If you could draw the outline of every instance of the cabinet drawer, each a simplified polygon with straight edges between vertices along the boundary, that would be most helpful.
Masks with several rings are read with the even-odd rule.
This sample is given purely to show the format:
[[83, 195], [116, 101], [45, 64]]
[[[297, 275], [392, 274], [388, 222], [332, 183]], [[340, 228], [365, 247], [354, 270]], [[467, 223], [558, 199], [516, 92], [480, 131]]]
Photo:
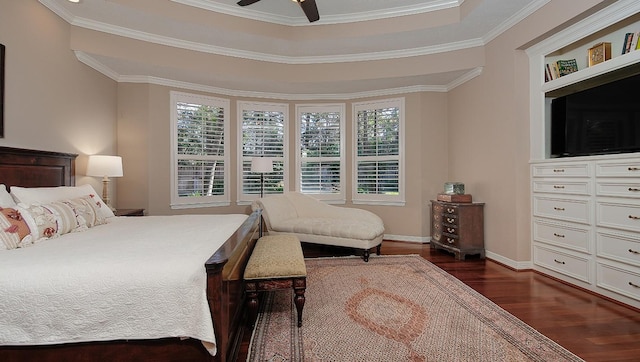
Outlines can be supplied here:
[[533, 165], [532, 170], [533, 177], [588, 177], [590, 173], [589, 171], [590, 169], [589, 164], [585, 162], [585, 163], [557, 164], [541, 164]]
[[589, 262], [587, 259], [550, 249], [545, 248], [539, 245], [534, 245], [534, 263], [545, 268], [549, 269], [587, 283], [591, 283], [589, 276]]
[[629, 159], [631, 160], [615, 161], [602, 161], [596, 163], [596, 177], [640, 177], [640, 159]]
[[442, 217], [442, 221], [443, 225], [447, 226], [448, 225], [453, 226], [457, 226], [458, 224], [458, 217], [455, 215], [447, 214], [443, 214]]
[[603, 257], [635, 265], [640, 267], [640, 235], [633, 236], [624, 234], [616, 234], [604, 232], [598, 232], [596, 236], [597, 256]]
[[621, 204], [599, 201], [597, 204], [597, 225], [600, 226], [615, 228], [637, 232], [640, 232], [640, 205]]
[[444, 232], [440, 241], [441, 243], [452, 247], [459, 248], [460, 248], [460, 245], [458, 236]]
[[550, 223], [541, 219], [534, 219], [533, 234], [535, 240], [587, 253], [591, 251], [591, 240], [589, 228], [577, 225], [573, 225]]
[[552, 218], [560, 220], [577, 222], [580, 223], [589, 223], [589, 214], [590, 204], [588, 200], [577, 200], [549, 198], [538, 196], [534, 196], [533, 204], [534, 211], [534, 215], [539, 216]]
[[551, 180], [534, 180], [533, 185], [533, 191], [536, 192], [566, 194], [585, 195], [589, 195], [591, 187], [589, 181], [581, 181], [577, 182], [562, 180], [553, 181]]
[[597, 286], [625, 296], [638, 300], [640, 300], [640, 271], [636, 268], [632, 268], [629, 270], [616, 267], [612, 265], [601, 263], [597, 263]]
[[458, 215], [458, 207], [454, 205], [443, 205], [442, 209], [443, 215], [447, 216], [448, 215]]
[[640, 183], [636, 182], [615, 181], [598, 181], [596, 184], [596, 195], [599, 196], [625, 197], [632, 198], [640, 198]]

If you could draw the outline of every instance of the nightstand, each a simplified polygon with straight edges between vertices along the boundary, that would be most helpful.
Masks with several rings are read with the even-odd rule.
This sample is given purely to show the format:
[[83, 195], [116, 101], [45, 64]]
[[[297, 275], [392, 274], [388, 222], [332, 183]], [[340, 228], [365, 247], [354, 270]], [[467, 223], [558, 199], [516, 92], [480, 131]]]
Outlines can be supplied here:
[[115, 215], [118, 216], [144, 216], [144, 209], [140, 208], [141, 209], [118, 209], [115, 211]]

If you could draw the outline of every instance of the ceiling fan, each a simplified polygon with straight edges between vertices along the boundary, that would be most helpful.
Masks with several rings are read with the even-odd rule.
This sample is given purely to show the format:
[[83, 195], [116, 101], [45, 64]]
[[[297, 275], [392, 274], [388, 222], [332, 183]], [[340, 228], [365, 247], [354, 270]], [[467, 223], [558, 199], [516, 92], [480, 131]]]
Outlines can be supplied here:
[[[315, 0], [292, 0], [298, 3], [304, 12], [310, 23], [319, 20], [319, 15]], [[241, 0], [236, 3], [241, 6], [245, 6], [250, 5], [261, 0]]]

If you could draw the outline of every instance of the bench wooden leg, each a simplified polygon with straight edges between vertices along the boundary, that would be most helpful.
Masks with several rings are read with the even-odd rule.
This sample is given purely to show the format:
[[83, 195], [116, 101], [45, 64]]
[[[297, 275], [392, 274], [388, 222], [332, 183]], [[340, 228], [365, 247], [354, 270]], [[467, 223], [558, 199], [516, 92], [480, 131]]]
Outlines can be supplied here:
[[381, 244], [379, 244], [376, 248], [376, 253], [377, 255], [381, 255]]
[[305, 299], [306, 282], [306, 278], [295, 278], [293, 282], [294, 294], [294, 302], [296, 307], [297, 313], [297, 326], [300, 327], [302, 326], [302, 313], [304, 306], [306, 298]]
[[256, 283], [247, 283], [245, 287], [246, 288], [247, 308], [248, 316], [249, 320], [248, 320], [250, 327], [254, 327], [258, 312], [258, 307], [259, 305], [258, 300], [258, 296], [257, 287]]

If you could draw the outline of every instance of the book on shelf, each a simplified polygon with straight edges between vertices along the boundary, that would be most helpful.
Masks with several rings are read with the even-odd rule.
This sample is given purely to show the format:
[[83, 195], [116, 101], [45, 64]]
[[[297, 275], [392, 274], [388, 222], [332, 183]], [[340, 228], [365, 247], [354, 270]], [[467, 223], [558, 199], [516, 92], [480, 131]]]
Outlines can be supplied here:
[[557, 69], [558, 69], [558, 73], [560, 77], [578, 71], [578, 67], [576, 59], [571, 59], [567, 60], [560, 60], [556, 61]]
[[633, 40], [634, 36], [634, 33], [626, 33], [624, 37], [624, 40], [622, 46], [622, 53], [620, 54], [625, 54], [629, 52], [631, 48], [631, 44]]
[[633, 37], [632, 42], [631, 41], [629, 52], [637, 50], [638, 48], [639, 43], [638, 40], [640, 36], [640, 32], [636, 32]]

